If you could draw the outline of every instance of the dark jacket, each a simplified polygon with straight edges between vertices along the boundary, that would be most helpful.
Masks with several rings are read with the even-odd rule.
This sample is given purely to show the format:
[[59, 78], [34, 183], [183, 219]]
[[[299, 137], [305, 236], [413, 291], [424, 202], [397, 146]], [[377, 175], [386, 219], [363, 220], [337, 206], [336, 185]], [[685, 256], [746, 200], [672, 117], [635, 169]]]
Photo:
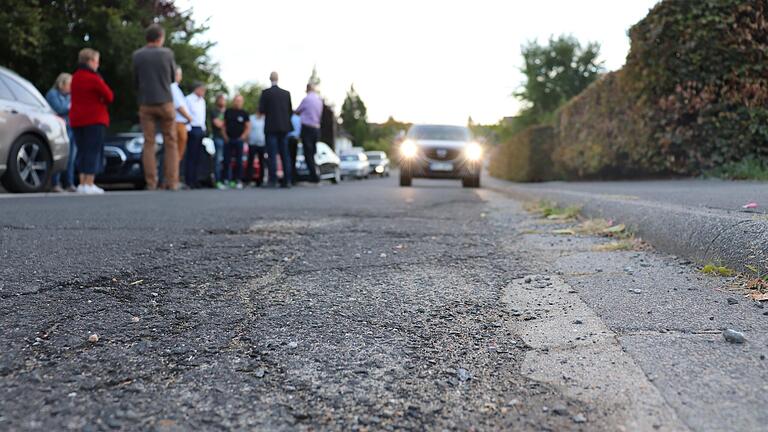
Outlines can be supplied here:
[[263, 91], [260, 98], [259, 107], [259, 112], [265, 115], [265, 123], [264, 130], [265, 134], [276, 133], [287, 133], [293, 130], [291, 119], [293, 111], [290, 93], [282, 89], [275, 85], [270, 88]]
[[80, 67], [73, 75], [71, 86], [71, 108], [69, 113], [70, 119], [70, 123], [72, 127], [81, 127], [95, 125], [100, 125], [109, 126], [109, 117], [107, 105], [113, 102], [114, 96], [112, 91], [107, 85], [98, 73], [85, 67]]

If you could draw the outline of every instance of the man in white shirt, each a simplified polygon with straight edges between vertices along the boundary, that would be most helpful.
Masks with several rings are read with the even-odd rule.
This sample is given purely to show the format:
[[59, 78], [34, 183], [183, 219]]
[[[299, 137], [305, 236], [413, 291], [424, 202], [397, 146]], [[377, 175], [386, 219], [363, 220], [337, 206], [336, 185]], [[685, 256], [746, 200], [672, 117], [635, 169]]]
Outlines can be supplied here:
[[173, 97], [174, 110], [176, 114], [175, 121], [177, 132], [177, 137], [178, 159], [181, 163], [183, 159], [188, 140], [188, 131], [187, 126], [191, 119], [184, 95], [179, 85], [182, 79], [182, 69], [177, 66], [176, 69], [175, 82], [171, 84], [171, 93]]
[[189, 110], [190, 120], [188, 127], [188, 132], [189, 138], [186, 158], [185, 159], [185, 182], [191, 189], [200, 188], [199, 177], [199, 170], [200, 160], [203, 150], [202, 142], [206, 129], [206, 103], [205, 99], [206, 87], [204, 83], [195, 83], [193, 92], [186, 96], [185, 101]]

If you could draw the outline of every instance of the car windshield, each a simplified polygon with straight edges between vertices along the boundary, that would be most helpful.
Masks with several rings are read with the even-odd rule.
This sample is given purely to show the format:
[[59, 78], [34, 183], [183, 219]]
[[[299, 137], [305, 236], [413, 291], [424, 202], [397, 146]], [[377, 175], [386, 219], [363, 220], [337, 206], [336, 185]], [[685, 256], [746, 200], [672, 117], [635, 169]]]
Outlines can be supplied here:
[[380, 160], [382, 159], [382, 155], [374, 153], [375, 154], [369, 154], [371, 153], [367, 154], [369, 160]]
[[453, 141], [467, 141], [471, 138], [468, 129], [464, 127], [456, 126], [421, 125], [420, 125], [413, 127], [408, 134], [408, 138], [419, 140]]
[[341, 158], [342, 161], [356, 161], [360, 160], [358, 155], [352, 154], [348, 155], [342, 155]]

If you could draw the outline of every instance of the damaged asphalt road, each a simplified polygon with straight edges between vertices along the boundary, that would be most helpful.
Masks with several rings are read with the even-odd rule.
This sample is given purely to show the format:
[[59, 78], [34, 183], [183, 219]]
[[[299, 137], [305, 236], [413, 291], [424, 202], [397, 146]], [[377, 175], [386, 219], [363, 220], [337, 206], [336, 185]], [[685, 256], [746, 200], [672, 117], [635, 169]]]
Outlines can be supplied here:
[[[15, 197], [0, 200], [0, 430], [467, 430], [717, 430], [717, 416], [702, 417], [697, 391], [717, 396], [711, 382], [693, 383], [690, 394], [680, 381], [689, 377], [656, 371], [650, 352], [672, 372], [678, 357], [697, 353], [696, 365], [710, 343], [723, 361], [757, 363], [766, 343], [760, 333], [768, 318], [745, 301], [717, 314], [705, 319], [667, 326], [662, 344], [654, 345], [660, 334], [648, 316], [664, 316], [667, 307], [636, 320], [633, 308], [647, 308], [646, 296], [627, 292], [639, 284], [646, 294], [656, 282], [603, 280], [614, 263], [661, 262], [655, 276], [676, 275], [681, 295], [692, 297], [685, 284], [696, 283], [709, 306], [726, 296], [685, 275], [694, 271], [655, 253], [618, 253], [587, 257], [590, 239], [564, 239], [530, 232], [536, 221], [507, 196], [487, 190], [468, 190], [453, 182], [416, 182], [415, 188], [399, 189], [391, 178], [279, 191], [201, 191], [174, 193], [114, 193], [99, 197]], [[759, 385], [727, 372], [727, 390], [751, 404], [766, 403]], [[726, 345], [717, 332], [722, 324], [745, 331], [747, 345]], [[765, 420], [762, 413], [746, 414], [735, 408], [746, 428]], [[618, 291], [606, 299], [604, 287], [607, 283]]]

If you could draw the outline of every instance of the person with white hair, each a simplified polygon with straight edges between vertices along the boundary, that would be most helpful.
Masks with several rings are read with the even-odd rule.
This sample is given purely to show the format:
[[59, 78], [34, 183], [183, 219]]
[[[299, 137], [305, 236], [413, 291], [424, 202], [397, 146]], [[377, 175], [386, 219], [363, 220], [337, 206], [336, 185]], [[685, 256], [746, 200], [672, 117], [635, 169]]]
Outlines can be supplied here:
[[[69, 113], [71, 106], [71, 89], [72, 75], [68, 73], [60, 73], [56, 79], [53, 86], [46, 94], [46, 99], [55, 113], [65, 121], [67, 133], [69, 140], [69, 157], [65, 174], [65, 179], [64, 183], [68, 192], [76, 192], [75, 179], [75, 161], [77, 149], [72, 128], [69, 119]], [[63, 192], [61, 177], [61, 173], [54, 173], [52, 181], [53, 186], [52, 192]]]

